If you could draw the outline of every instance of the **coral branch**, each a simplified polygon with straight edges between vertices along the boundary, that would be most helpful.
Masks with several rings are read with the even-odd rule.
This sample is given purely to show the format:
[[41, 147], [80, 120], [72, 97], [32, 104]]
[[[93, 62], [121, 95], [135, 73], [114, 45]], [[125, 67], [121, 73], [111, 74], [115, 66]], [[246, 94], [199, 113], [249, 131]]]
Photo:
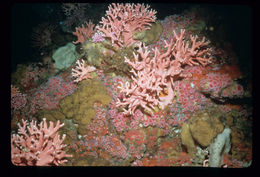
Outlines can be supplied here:
[[144, 4], [117, 4], [113, 3], [107, 8], [110, 8], [106, 12], [106, 18], [102, 18], [101, 25], [96, 27], [99, 31], [104, 33], [106, 38], [107, 38], [111, 41], [112, 45], [118, 48], [122, 48], [124, 46], [129, 46], [135, 43], [137, 42], [133, 39], [133, 35], [135, 31], [140, 31], [144, 29], [150, 29], [151, 23], [155, 21], [156, 20], [156, 16], [155, 15], [157, 12], [153, 10], [148, 10], [149, 6], [150, 5], [145, 6]]
[[[204, 66], [211, 62], [210, 49], [203, 49], [210, 42], [205, 42], [205, 38], [201, 41], [197, 41], [197, 37], [190, 36], [193, 45], [190, 48], [188, 41], [184, 41], [184, 36], [185, 30], [181, 30], [179, 36], [174, 30], [174, 38], [172, 38], [168, 44], [165, 40], [165, 47], [168, 50], [162, 54], [157, 48], [153, 49], [153, 58], [149, 54], [151, 53], [144, 44], [140, 43], [137, 44], [138, 47], [137, 54], [134, 53], [134, 62], [125, 57], [125, 62], [129, 64], [132, 68], [132, 82], [121, 83], [119, 88], [125, 96], [122, 100], [117, 100], [117, 106], [121, 106], [124, 107], [124, 114], [133, 114], [138, 107], [141, 107], [151, 113], [155, 106], [158, 106], [164, 109], [164, 107], [171, 103], [175, 95], [174, 88], [174, 79], [178, 78], [182, 73], [183, 70], [182, 65], [198, 65], [200, 64]], [[161, 96], [162, 93], [167, 96]]]
[[[18, 124], [19, 129], [18, 130], [18, 134], [13, 134], [11, 138], [11, 157], [13, 165], [26, 166], [40, 166], [59, 165], [67, 162], [66, 157], [72, 157], [72, 155], [68, 155], [62, 149], [67, 145], [62, 144], [65, 139], [66, 135], [64, 134], [62, 138], [59, 137], [58, 130], [65, 125], [58, 121], [55, 128], [53, 122], [50, 122], [50, 126], [48, 128], [47, 123], [44, 117], [42, 122], [37, 126], [36, 121], [30, 122], [30, 124], [26, 121], [22, 120], [23, 126]], [[26, 128], [29, 132], [27, 134]]]
[[86, 28], [82, 23], [82, 26], [80, 27], [76, 27], [76, 31], [72, 33], [77, 36], [78, 40], [77, 38], [77, 41], [73, 42], [74, 44], [83, 43], [87, 40], [86, 39], [90, 38], [94, 35], [95, 31], [94, 27], [96, 26], [90, 21], [88, 22], [89, 23], [85, 22], [86, 24]]
[[80, 82], [82, 80], [92, 78], [90, 75], [90, 73], [96, 70], [96, 68], [92, 66], [89, 66], [85, 67], [85, 62], [82, 58], [81, 63], [79, 59], [76, 63], [77, 65], [75, 69], [72, 69], [72, 76], [76, 78], [74, 81], [75, 82]]

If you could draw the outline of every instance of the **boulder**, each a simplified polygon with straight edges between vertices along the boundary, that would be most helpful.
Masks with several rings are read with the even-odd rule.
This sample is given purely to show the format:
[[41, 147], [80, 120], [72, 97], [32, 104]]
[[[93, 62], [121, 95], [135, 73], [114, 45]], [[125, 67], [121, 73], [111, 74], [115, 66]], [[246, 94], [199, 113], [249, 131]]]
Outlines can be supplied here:
[[76, 46], [72, 43], [68, 43], [68, 44], [57, 49], [52, 56], [55, 62], [54, 66], [55, 68], [55, 72], [57, 72], [61, 70], [69, 68], [74, 62], [78, 59], [79, 55], [76, 51]]
[[206, 111], [202, 111], [197, 113], [190, 119], [189, 125], [190, 123], [190, 131], [193, 138], [199, 144], [204, 147], [205, 147], [209, 146], [212, 142], [212, 141], [217, 135], [223, 131], [224, 127], [223, 123], [220, 121], [218, 117], [214, 117], [209, 115]]
[[190, 132], [190, 128], [188, 123], [184, 123], [182, 127], [181, 136], [181, 140], [183, 145], [187, 148], [188, 152], [191, 157], [195, 157], [196, 151], [196, 147], [194, 141]]

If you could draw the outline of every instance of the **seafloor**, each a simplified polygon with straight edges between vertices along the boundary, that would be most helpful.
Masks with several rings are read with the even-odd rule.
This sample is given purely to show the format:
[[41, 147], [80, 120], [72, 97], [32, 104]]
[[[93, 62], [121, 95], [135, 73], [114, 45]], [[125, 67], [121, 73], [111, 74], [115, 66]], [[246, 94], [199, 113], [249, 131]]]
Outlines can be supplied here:
[[[218, 19], [209, 9], [197, 6], [161, 18], [152, 23], [151, 30], [147, 32], [135, 33], [134, 42], [140, 41], [146, 44], [146, 49], [142, 46], [137, 47], [133, 45], [116, 46], [107, 36], [102, 36], [94, 42], [93, 33], [97, 32], [95, 27], [90, 35], [79, 39], [80, 34], [73, 33], [75, 28], [89, 30], [86, 22], [93, 21], [93, 26], [98, 25], [108, 7], [104, 5], [100, 9], [100, 13], [90, 16], [91, 10], [96, 4], [59, 4], [60, 21], [44, 21], [34, 28], [32, 42], [34, 49], [38, 54], [36, 62], [27, 62], [17, 59], [15, 69], [12, 73], [11, 100], [11, 119], [12, 153], [11, 158], [14, 165], [51, 165], [74, 166], [195, 166], [237, 168], [248, 167], [252, 162], [252, 87], [250, 62], [250, 53], [246, 59], [234, 51], [232, 44], [225, 38], [224, 29], [220, 27], [224, 17]], [[210, 58], [211, 62], [197, 60], [193, 63], [184, 62], [176, 64], [177, 56], [170, 54], [169, 62], [173, 63], [159, 72], [159, 64], [153, 65], [148, 63], [168, 51], [165, 42], [170, 43], [172, 39], [177, 43], [176, 37], [181, 35], [181, 29], [185, 29], [184, 38], [188, 48], [192, 47], [192, 36], [198, 35], [198, 41], [203, 41], [203, 37], [210, 42], [197, 49], [208, 52], [201, 55], [205, 58]], [[171, 68], [178, 68], [166, 77], [172, 85], [166, 85], [161, 81], [154, 81], [145, 69], [138, 69], [129, 62], [136, 64], [148, 58], [146, 65], [163, 76]], [[85, 66], [95, 68], [76, 83], [71, 70], [76, 68], [78, 59], [85, 62]], [[42, 125], [43, 117], [48, 122], [53, 121], [55, 126], [58, 121], [65, 124], [56, 130], [49, 129], [53, 134], [47, 136]], [[151, 83], [162, 82], [157, 85], [153, 85], [154, 89], [161, 88], [160, 94], [155, 92], [150, 88], [144, 86], [148, 79]], [[167, 99], [171, 94], [175, 95], [164, 105], [155, 102]], [[36, 123], [30, 127], [23, 124], [22, 120]], [[134, 58], [137, 54], [141, 55], [144, 50], [149, 53], [144, 57]], [[57, 143], [57, 137], [61, 138], [64, 133], [66, 136], [63, 142]], [[35, 140], [41, 142], [42, 147], [35, 147]], [[184, 49], [175, 47], [171, 49], [178, 52]], [[161, 10], [156, 8], [158, 17]], [[159, 54], [154, 53], [157, 47]], [[149, 97], [154, 101], [147, 101]], [[134, 109], [130, 105], [137, 105]], [[126, 58], [131, 61], [126, 63]], [[238, 34], [238, 37], [245, 34]], [[135, 73], [145, 73], [139, 75]]]

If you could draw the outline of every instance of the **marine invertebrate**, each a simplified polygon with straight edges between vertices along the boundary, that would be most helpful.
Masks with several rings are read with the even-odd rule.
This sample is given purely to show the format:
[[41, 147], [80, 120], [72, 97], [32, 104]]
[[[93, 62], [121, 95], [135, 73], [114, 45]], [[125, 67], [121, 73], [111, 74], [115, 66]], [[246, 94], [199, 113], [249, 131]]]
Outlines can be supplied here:
[[58, 106], [60, 101], [65, 97], [72, 94], [76, 89], [76, 84], [71, 81], [67, 82], [60, 77], [57, 76], [49, 78], [48, 82], [40, 87], [35, 91], [30, 99], [30, 105], [29, 103], [30, 109], [30, 110], [33, 114], [42, 109], [54, 109]]
[[24, 94], [20, 93], [19, 89], [15, 87], [12, 84], [11, 86], [11, 109], [14, 110], [18, 110], [25, 106], [27, 102], [26, 94]]
[[224, 74], [217, 72], [216, 73], [212, 72], [206, 75], [206, 77], [201, 80], [199, 86], [199, 91], [203, 92], [202, 93], [210, 95], [211, 98], [216, 99], [223, 102], [226, 100], [224, 99], [230, 99], [234, 98], [243, 97], [244, 95], [244, 90], [242, 85], [233, 80], [232, 79], [229, 75], [230, 74]]
[[103, 37], [105, 37], [103, 33], [101, 32], [95, 32], [93, 36], [92, 37], [92, 41], [95, 42], [102, 42], [106, 39]]
[[210, 158], [209, 156], [210, 167], [220, 167], [223, 163], [224, 157], [224, 153], [228, 153], [229, 152], [231, 148], [230, 137], [231, 129], [229, 128], [225, 128], [222, 133], [218, 134], [218, 135], [214, 140], [214, 141], [210, 146]]
[[80, 62], [80, 60], [77, 60], [76, 65], [77, 63], [76, 69], [72, 68], [72, 76], [76, 78], [74, 81], [75, 82], [79, 82], [85, 79], [93, 78], [90, 75], [90, 73], [96, 70], [96, 68], [92, 66], [89, 66], [85, 67], [85, 62], [82, 58]]
[[[181, 30], [179, 35], [174, 31], [174, 36], [168, 44], [165, 40], [165, 44], [166, 52], [160, 52], [157, 48], [153, 49], [153, 55], [144, 44], [140, 43], [136, 45], [138, 46], [137, 54], [134, 53], [134, 62], [125, 57], [125, 62], [129, 64], [132, 68], [131, 73], [132, 82], [121, 83], [120, 90], [126, 96], [122, 99], [117, 101], [117, 106], [127, 107], [127, 109], [123, 108], [125, 114], [133, 114], [137, 107], [141, 107], [151, 113], [155, 106], [160, 106], [162, 109], [170, 103], [175, 95], [174, 88], [174, 81], [181, 76], [182, 77], [188, 77], [182, 73], [183, 69], [182, 66], [187, 65], [193, 66], [194, 65], [200, 65], [205, 66], [210, 63], [212, 58], [210, 52], [210, 48], [204, 48], [210, 42], [205, 40], [205, 38], [201, 41], [197, 41], [197, 36], [190, 36], [191, 44], [187, 41], [184, 40], [184, 36], [185, 30]], [[160, 96], [161, 93], [165, 93], [165, 96]]]
[[85, 27], [83, 23], [81, 27], [76, 27], [76, 31], [74, 32], [72, 33], [77, 36], [78, 40], [77, 38], [77, 41], [73, 42], [74, 44], [83, 43], [95, 33], [95, 27], [94, 29], [95, 25], [90, 21], [89, 22], [85, 22], [86, 26]]
[[48, 128], [47, 123], [44, 117], [43, 120], [37, 127], [36, 121], [33, 121], [28, 124], [26, 120], [22, 120], [23, 125], [18, 124], [19, 129], [18, 130], [18, 134], [13, 134], [11, 138], [11, 160], [14, 165], [23, 166], [40, 166], [59, 165], [67, 162], [66, 157], [73, 157], [67, 154], [63, 149], [67, 145], [62, 144], [65, 139], [66, 135], [64, 134], [61, 139], [58, 130], [65, 125], [58, 121], [55, 127], [53, 123], [54, 122], [50, 122], [50, 126]]
[[145, 6], [144, 4], [131, 4], [127, 3], [127, 4], [112, 3], [108, 8], [108, 11], [106, 11], [106, 18], [103, 17], [101, 22], [99, 22], [103, 25], [97, 26], [97, 30], [102, 32], [104, 33], [106, 38], [107, 38], [111, 41], [112, 45], [116, 47], [117, 48], [121, 48], [124, 46], [129, 46], [136, 42], [133, 38], [133, 33], [136, 31], [140, 31], [144, 29], [150, 29], [149, 26], [151, 26], [151, 22], [155, 22], [156, 18], [155, 14], [158, 13], [154, 10], [148, 10], [149, 6], [150, 5]]
[[32, 38], [32, 43], [34, 47], [38, 47], [38, 48], [42, 49], [52, 44], [52, 41], [51, 36], [53, 33], [56, 27], [48, 23], [43, 23], [41, 24], [40, 24], [33, 29]]

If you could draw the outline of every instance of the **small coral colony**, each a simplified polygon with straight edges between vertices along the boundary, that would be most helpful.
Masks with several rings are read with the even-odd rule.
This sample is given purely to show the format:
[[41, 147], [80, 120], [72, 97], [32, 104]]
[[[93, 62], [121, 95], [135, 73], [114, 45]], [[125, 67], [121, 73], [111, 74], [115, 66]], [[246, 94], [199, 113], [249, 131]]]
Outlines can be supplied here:
[[[162, 20], [156, 19], [157, 11], [152, 9], [147, 4], [110, 4], [106, 9], [105, 13], [97, 25], [83, 16], [89, 4], [81, 4], [65, 3], [60, 6], [66, 18], [60, 24], [62, 29], [74, 37], [63, 46], [58, 46], [48, 54], [42, 55], [42, 62], [25, 65], [20, 63], [12, 74], [11, 97], [11, 160], [14, 165], [21, 166], [50, 166], [54, 165], [71, 166], [192, 166], [237, 168], [250, 166], [252, 159], [252, 105], [240, 101], [251, 98], [251, 83], [243, 82], [244, 76], [239, 67], [239, 60], [228, 43], [224, 48], [214, 46], [205, 35], [206, 21], [196, 8], [187, 10], [180, 14], [169, 15]], [[47, 22], [35, 29], [33, 36], [33, 44], [43, 51], [57, 40], [52, 35], [57, 28]]]

